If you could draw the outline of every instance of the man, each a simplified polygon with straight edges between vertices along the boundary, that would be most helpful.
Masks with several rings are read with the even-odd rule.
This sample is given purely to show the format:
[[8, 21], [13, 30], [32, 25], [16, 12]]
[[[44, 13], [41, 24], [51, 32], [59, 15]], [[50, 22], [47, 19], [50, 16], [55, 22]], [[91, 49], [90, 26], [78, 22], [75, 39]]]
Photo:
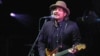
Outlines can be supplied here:
[[[50, 6], [51, 14], [53, 18], [52, 20], [46, 22], [43, 26], [39, 35], [38, 43], [38, 47], [39, 55], [42, 56], [51, 56], [49, 55], [55, 56], [55, 52], [54, 49], [55, 50], [58, 52], [60, 52], [66, 49], [70, 48], [74, 45], [78, 43], [80, 40], [80, 34], [79, 29], [76, 23], [72, 21], [70, 21], [68, 16], [70, 15], [70, 11], [65, 2], [63, 1], [58, 1], [54, 4], [53, 4]], [[70, 52], [63, 55], [61, 56], [74, 56], [74, 54], [73, 54], [75, 50], [73, 51], [72, 49], [71, 52], [69, 51]], [[52, 52], [53, 51], [54, 51], [54, 53]]]

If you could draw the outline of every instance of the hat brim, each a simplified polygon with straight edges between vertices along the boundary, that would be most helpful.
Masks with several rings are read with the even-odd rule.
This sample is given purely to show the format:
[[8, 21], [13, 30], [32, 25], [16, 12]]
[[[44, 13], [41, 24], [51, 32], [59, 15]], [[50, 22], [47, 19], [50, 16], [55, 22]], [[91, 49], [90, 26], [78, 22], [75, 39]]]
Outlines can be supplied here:
[[50, 6], [50, 10], [55, 9], [57, 7], [63, 8], [66, 12], [66, 14], [67, 12], [69, 16], [70, 12], [69, 8], [66, 8], [59, 5], [53, 4]]

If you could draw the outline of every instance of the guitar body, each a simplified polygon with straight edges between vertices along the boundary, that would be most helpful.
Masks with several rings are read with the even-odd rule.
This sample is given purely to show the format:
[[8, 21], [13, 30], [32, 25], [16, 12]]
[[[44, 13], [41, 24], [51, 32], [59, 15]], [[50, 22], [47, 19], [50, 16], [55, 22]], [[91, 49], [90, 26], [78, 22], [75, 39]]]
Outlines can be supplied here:
[[46, 56], [55, 56], [56, 52], [57, 54], [57, 49], [56, 49], [52, 51], [49, 51], [46, 47]]

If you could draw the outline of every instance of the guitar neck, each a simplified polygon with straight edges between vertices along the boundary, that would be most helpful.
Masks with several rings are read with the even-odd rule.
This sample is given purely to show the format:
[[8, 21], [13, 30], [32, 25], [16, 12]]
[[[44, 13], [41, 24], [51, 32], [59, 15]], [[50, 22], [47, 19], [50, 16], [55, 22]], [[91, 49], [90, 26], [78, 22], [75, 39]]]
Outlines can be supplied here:
[[66, 50], [56, 53], [55, 56], [61, 56], [69, 52], [68, 51], [66, 48]]
[[[86, 47], [86, 45], [84, 44], [79, 44], [74, 47], [74, 48], [78, 50], [79, 52], [81, 49], [85, 49]], [[71, 49], [66, 49], [66, 50], [56, 53], [55, 56], [61, 56], [70, 52], [68, 51]]]

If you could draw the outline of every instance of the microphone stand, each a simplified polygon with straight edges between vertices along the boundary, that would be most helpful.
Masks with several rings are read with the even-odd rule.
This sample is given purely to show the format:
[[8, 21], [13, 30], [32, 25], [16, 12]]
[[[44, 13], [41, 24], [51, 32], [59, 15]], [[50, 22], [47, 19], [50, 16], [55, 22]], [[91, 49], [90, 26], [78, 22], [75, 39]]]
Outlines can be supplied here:
[[[38, 40], [40, 34], [42, 30], [42, 28], [40, 31], [40, 24], [42, 17], [41, 17], [39, 21], [39, 33], [32, 46], [30, 51], [29, 52], [28, 56], [34, 56], [34, 52], [33, 48], [34, 48]], [[46, 18], [43, 24], [44, 25], [47, 21], [47, 20]]]

